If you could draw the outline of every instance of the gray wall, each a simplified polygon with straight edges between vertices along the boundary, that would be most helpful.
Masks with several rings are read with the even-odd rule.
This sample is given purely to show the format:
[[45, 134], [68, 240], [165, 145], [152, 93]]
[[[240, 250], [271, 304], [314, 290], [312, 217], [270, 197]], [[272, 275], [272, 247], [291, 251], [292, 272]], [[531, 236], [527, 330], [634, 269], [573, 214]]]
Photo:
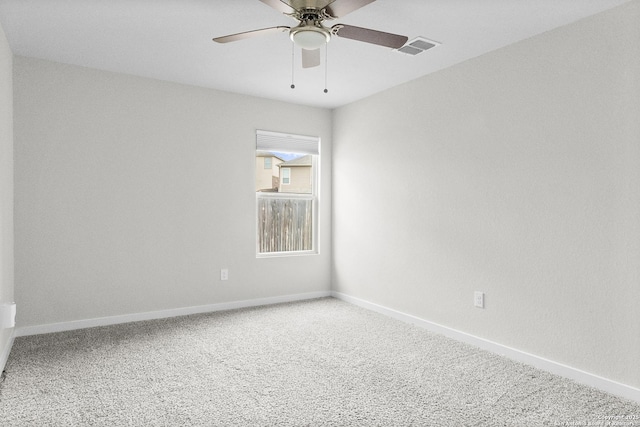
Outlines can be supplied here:
[[[0, 25], [0, 303], [12, 302], [14, 297], [14, 255], [13, 222], [13, 97], [12, 68], [13, 56], [3, 30]], [[7, 347], [11, 334], [11, 329], [0, 330], [0, 358]]]
[[[18, 57], [14, 58], [15, 112], [15, 270], [18, 327], [320, 291], [330, 290], [331, 112], [206, 89]], [[321, 255], [256, 260], [255, 250], [255, 129], [264, 129], [322, 137]], [[221, 282], [219, 270], [229, 268], [230, 281]]]
[[[640, 2], [634, 2], [491, 53], [336, 110], [334, 116], [333, 206], [334, 242], [333, 285], [335, 290], [639, 388], [640, 384], [640, 190]], [[486, 291], [486, 309], [473, 308], [473, 290]]]

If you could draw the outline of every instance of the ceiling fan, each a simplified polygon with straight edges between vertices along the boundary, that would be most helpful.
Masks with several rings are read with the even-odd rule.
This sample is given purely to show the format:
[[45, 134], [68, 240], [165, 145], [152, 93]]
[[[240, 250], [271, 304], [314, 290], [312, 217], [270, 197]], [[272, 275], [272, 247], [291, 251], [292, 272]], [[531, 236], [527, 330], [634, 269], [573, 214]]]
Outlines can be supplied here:
[[322, 22], [342, 17], [376, 0], [259, 0], [263, 3], [299, 21], [296, 27], [279, 26], [261, 29], [214, 38], [213, 41], [220, 43], [227, 43], [252, 37], [288, 31], [291, 39], [296, 45], [302, 48], [302, 62], [303, 68], [310, 68], [320, 65], [320, 47], [325, 45], [335, 36], [397, 49], [403, 46], [407, 41], [408, 37], [395, 34], [364, 28], [342, 24], [336, 24], [331, 27], [325, 27]]

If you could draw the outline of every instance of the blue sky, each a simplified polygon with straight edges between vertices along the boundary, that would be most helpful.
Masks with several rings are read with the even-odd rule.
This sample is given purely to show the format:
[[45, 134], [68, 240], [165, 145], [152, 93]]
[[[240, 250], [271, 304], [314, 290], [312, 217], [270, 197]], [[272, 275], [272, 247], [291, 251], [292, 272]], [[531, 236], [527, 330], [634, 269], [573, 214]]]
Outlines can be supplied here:
[[270, 152], [274, 155], [286, 161], [287, 161], [298, 158], [304, 156], [304, 154], [296, 153], [288, 153], [274, 152]]

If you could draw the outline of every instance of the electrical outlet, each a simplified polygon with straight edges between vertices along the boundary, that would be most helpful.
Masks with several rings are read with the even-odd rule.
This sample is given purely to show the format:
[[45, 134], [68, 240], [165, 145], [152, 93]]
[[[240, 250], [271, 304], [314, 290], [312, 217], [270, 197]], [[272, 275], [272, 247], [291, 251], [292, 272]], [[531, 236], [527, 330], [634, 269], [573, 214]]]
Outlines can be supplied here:
[[228, 269], [225, 268], [220, 270], [220, 280], [224, 281], [229, 279], [229, 273]]
[[474, 294], [474, 306], [480, 308], [484, 308], [484, 293], [479, 291], [475, 291]]
[[15, 302], [6, 303], [0, 304], [0, 328], [4, 329], [13, 328], [15, 327], [16, 306]]

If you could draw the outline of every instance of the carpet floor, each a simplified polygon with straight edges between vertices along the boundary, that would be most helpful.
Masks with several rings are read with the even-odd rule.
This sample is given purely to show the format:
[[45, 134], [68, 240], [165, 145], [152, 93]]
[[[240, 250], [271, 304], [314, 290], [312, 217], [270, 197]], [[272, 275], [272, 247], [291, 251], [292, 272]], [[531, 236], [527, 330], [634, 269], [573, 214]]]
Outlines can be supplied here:
[[0, 425], [5, 426], [475, 426], [640, 426], [640, 405], [628, 401], [332, 298], [307, 301], [16, 338], [0, 389]]

